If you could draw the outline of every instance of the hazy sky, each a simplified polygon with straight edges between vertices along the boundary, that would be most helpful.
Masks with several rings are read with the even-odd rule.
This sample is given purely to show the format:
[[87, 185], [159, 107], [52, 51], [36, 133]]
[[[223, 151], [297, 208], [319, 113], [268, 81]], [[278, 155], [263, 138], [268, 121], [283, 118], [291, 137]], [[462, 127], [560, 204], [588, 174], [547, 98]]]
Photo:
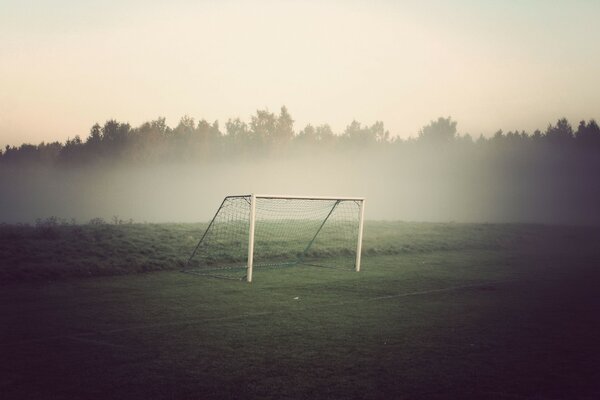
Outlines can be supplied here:
[[247, 120], [259, 108], [278, 112], [280, 105], [287, 105], [299, 130], [307, 123], [328, 123], [339, 133], [354, 119], [369, 124], [381, 119], [393, 135], [414, 136], [422, 126], [439, 116], [451, 116], [458, 121], [459, 133], [491, 134], [498, 129], [542, 129], [564, 115], [575, 125], [581, 119], [600, 118], [600, 22], [600, 0], [541, 1], [192, 1], [0, 0], [0, 145], [67, 139], [77, 134], [86, 137], [92, 124], [112, 118], [136, 125], [163, 115], [173, 127], [183, 115], [224, 122], [232, 116]]

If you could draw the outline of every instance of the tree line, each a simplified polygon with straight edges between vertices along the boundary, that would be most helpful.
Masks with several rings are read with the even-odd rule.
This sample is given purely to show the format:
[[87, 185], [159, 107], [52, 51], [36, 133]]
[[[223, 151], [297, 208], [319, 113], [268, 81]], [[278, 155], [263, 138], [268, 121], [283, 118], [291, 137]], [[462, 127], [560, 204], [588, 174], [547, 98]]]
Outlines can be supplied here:
[[376, 149], [387, 150], [417, 146], [423, 149], [439, 149], [449, 146], [469, 148], [499, 148], [508, 149], [537, 148], [546, 150], [600, 152], [600, 128], [595, 120], [581, 121], [575, 130], [565, 117], [548, 126], [544, 131], [537, 130], [532, 133], [521, 131], [497, 132], [491, 137], [464, 135], [457, 134], [457, 122], [448, 117], [440, 117], [422, 128], [416, 138], [403, 139], [391, 136], [380, 120], [369, 126], [353, 120], [343, 132], [336, 135], [328, 124], [315, 126], [309, 124], [299, 131], [294, 131], [294, 120], [284, 105], [277, 114], [266, 110], [259, 110], [246, 122], [237, 118], [227, 120], [223, 130], [218, 121], [211, 123], [203, 119], [197, 122], [189, 116], [184, 116], [174, 128], [169, 127], [163, 117], [133, 127], [128, 123], [110, 120], [101, 125], [97, 123], [92, 126], [88, 135], [83, 140], [79, 135], [62, 143], [58, 142], [9, 146], [0, 151], [0, 165], [25, 165], [29, 164], [58, 165], [88, 164], [119, 161], [138, 163], [166, 161], [171, 162], [202, 162], [218, 160], [237, 159], [297, 154]]

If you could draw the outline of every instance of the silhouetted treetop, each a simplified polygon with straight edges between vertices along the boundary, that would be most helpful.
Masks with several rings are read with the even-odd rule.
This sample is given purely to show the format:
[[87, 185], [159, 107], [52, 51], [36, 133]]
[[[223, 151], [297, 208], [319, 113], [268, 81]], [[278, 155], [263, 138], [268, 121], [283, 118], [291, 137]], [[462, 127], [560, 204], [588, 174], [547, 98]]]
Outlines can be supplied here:
[[452, 121], [450, 117], [447, 118], [439, 117], [437, 121], [431, 121], [427, 126], [423, 127], [419, 133], [419, 140], [423, 142], [432, 143], [447, 143], [455, 139], [457, 131], [457, 121]]
[[565, 117], [557, 121], [556, 125], [553, 126], [551, 123], [546, 130], [546, 137], [549, 142], [556, 143], [569, 143], [574, 137], [572, 128], [570, 124]]
[[384, 143], [389, 142], [389, 131], [385, 130], [384, 127], [383, 122], [379, 121], [375, 122], [372, 126], [364, 126], [358, 121], [354, 120], [351, 124], [347, 126], [342, 136], [342, 140], [351, 145], [366, 146], [372, 145], [378, 143]]
[[577, 131], [575, 133], [575, 137], [579, 143], [585, 146], [596, 147], [600, 148], [600, 128], [596, 122], [596, 121], [592, 119], [586, 125], [586, 121], [580, 121]]
[[571, 149], [600, 152], [600, 128], [595, 120], [581, 121], [575, 131], [566, 118], [561, 118], [554, 124], [549, 124], [545, 131], [535, 130], [532, 135], [524, 131], [498, 131], [490, 138], [480, 135], [475, 142], [469, 134], [459, 135], [457, 131], [457, 122], [448, 117], [440, 117], [422, 128], [416, 138], [403, 139], [393, 138], [380, 120], [369, 126], [354, 120], [338, 135], [326, 124], [315, 126], [309, 123], [297, 133], [294, 128], [294, 120], [287, 107], [283, 106], [277, 114], [266, 109], [257, 110], [247, 123], [239, 118], [228, 119], [222, 133], [218, 120], [211, 123], [202, 118], [198, 121], [187, 115], [183, 116], [174, 128], [168, 126], [164, 117], [146, 122], [137, 127], [111, 119], [102, 124], [94, 123], [84, 141], [77, 135], [61, 143], [24, 144], [18, 147], [7, 146], [0, 153], [0, 165], [57, 164], [66, 165], [117, 161], [150, 163], [159, 162], [203, 162], [243, 157], [255, 159], [259, 157], [286, 156], [290, 151], [310, 154], [316, 151], [342, 152], [352, 149], [362, 151], [379, 151], [376, 149], [410, 149], [413, 145], [438, 151], [451, 144], [455, 147], [493, 150], [497, 154], [512, 149]]

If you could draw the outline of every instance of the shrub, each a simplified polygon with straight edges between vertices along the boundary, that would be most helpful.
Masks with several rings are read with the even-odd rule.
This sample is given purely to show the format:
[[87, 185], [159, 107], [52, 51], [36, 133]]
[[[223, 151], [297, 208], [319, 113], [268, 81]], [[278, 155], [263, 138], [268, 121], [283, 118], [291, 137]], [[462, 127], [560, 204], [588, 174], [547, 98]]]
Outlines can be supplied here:
[[106, 225], [106, 223], [104, 219], [100, 217], [94, 217], [96, 218], [92, 218], [89, 222], [89, 225], [99, 226], [104, 225]]
[[59, 220], [56, 216], [52, 216], [45, 219], [37, 218], [35, 222], [35, 229], [37, 234], [39, 238], [51, 240], [56, 239], [61, 235], [58, 228], [59, 224]]

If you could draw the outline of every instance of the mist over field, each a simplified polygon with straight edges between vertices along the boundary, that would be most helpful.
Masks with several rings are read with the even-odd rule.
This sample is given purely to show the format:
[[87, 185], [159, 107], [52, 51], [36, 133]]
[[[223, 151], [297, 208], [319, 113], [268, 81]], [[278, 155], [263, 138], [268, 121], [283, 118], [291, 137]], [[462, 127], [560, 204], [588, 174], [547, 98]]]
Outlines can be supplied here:
[[477, 4], [470, 1], [289, 2], [257, 1], [250, 2], [128, 1], [116, 3], [62, 0], [55, 2], [5, 2], [0, 17], [0, 222], [29, 222], [52, 216], [84, 223], [95, 218], [158, 222], [208, 221], [225, 195], [252, 192], [366, 196], [368, 219], [475, 222], [531, 222], [573, 224], [599, 224], [600, 130], [596, 122], [600, 95], [600, 52], [590, 51], [600, 39], [599, 2], [581, 0], [551, 4], [539, 1]]
[[368, 127], [354, 121], [342, 134], [334, 135], [327, 126], [316, 127], [308, 126], [297, 132], [293, 130], [293, 121], [284, 106], [280, 115], [259, 111], [249, 125], [237, 120], [229, 120], [223, 133], [216, 124], [198, 123], [186, 117], [172, 130], [160, 119], [136, 128], [113, 121], [93, 127], [88, 138], [70, 140], [64, 144], [54, 143], [7, 148], [0, 158], [0, 221], [32, 223], [36, 218], [55, 217], [85, 223], [94, 217], [140, 222], [196, 222], [209, 220], [225, 195], [254, 193], [275, 194], [361, 196], [367, 197], [366, 218], [373, 220], [546, 223], [555, 224], [600, 224], [600, 131], [594, 121], [582, 122], [575, 132], [565, 119], [531, 135], [521, 132], [498, 133], [492, 138], [473, 139], [457, 133], [457, 124], [449, 118], [440, 118], [425, 126], [417, 139], [391, 140], [381, 122]]

